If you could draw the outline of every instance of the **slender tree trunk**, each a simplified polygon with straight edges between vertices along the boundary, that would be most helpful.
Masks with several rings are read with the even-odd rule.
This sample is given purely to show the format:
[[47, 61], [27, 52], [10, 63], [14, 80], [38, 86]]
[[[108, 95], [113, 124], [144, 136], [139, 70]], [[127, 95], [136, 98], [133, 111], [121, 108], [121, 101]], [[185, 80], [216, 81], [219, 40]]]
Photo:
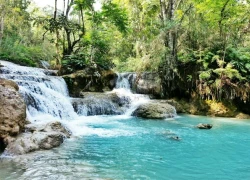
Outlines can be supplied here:
[[3, 15], [0, 19], [0, 45], [1, 45], [4, 33], [4, 19]]
[[223, 35], [223, 26], [222, 21], [224, 20], [225, 16], [225, 11], [228, 4], [230, 0], [227, 0], [223, 6], [220, 13], [220, 20], [218, 22], [220, 31], [220, 35], [221, 39]]
[[[61, 59], [60, 55], [59, 42], [60, 36], [58, 28], [56, 28], [56, 40], [55, 44], [56, 48], [56, 65], [61, 65]], [[57, 14], [57, 0], [55, 0], [54, 13], [54, 19], [56, 22]]]
[[176, 0], [160, 0], [161, 14], [162, 26], [163, 24], [164, 29], [166, 29], [168, 25], [170, 28], [166, 31], [164, 33], [165, 38], [164, 41], [165, 46], [167, 50], [165, 54], [165, 60], [160, 70], [160, 73], [162, 81], [162, 87], [164, 96], [169, 96], [169, 91], [175, 87], [173, 87], [173, 83], [175, 76], [176, 70], [177, 50], [177, 34], [176, 29], [174, 24], [175, 20], [174, 14], [176, 9]]
[[81, 9], [80, 13], [81, 13], [82, 27], [82, 36], [86, 35], [85, 34], [85, 27], [84, 16], [83, 9]]

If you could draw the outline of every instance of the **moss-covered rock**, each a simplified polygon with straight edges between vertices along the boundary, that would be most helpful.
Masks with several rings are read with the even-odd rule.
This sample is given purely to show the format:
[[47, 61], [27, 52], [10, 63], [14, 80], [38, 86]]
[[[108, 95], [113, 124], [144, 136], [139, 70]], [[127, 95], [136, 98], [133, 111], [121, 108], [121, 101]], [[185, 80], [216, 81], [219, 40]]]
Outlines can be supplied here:
[[235, 104], [231, 101], [225, 101], [227, 100], [221, 101], [205, 100], [198, 98], [193, 98], [192, 100], [188, 101], [183, 99], [181, 100], [166, 100], [166, 102], [167, 102], [175, 107], [178, 113], [187, 113], [195, 115], [215, 116], [216, 117], [235, 117], [239, 112], [239, 111]]
[[238, 113], [236, 116], [237, 119], [250, 119], [250, 115], [242, 113]]
[[134, 116], [141, 117], [147, 119], [163, 119], [175, 116], [176, 115], [176, 111], [174, 107], [166, 103], [148, 102], [150, 103], [140, 105], [132, 114]]
[[134, 84], [134, 88], [136, 93], [143, 94], [148, 94], [152, 96], [157, 98], [161, 97], [162, 88], [161, 87], [161, 81], [158, 73], [156, 72], [142, 72], [144, 73], [137, 74], [136, 82]]
[[112, 90], [115, 86], [115, 81], [117, 77], [116, 73], [110, 70], [104, 70], [98, 71], [88, 68], [86, 68], [86, 69], [78, 71], [74, 73], [67, 75], [62, 76], [65, 80], [68, 86], [70, 96], [75, 97], [82, 97], [81, 93], [84, 92], [103, 92], [108, 90]]

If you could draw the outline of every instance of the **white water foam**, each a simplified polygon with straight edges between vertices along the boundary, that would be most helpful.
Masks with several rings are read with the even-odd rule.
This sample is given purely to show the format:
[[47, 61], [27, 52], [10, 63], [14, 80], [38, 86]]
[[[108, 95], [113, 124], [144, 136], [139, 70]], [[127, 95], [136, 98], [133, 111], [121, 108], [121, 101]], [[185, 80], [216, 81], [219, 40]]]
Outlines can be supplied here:
[[133, 136], [137, 134], [145, 134], [149, 132], [143, 128], [129, 126], [124, 124], [122, 121], [131, 118], [131, 116], [121, 115], [117, 115], [115, 116], [87, 116], [89, 117], [83, 116], [78, 118], [78, 119], [70, 121], [62, 121], [72, 132], [74, 136], [91, 136], [95, 135], [101, 137], [114, 137], [129, 136]]

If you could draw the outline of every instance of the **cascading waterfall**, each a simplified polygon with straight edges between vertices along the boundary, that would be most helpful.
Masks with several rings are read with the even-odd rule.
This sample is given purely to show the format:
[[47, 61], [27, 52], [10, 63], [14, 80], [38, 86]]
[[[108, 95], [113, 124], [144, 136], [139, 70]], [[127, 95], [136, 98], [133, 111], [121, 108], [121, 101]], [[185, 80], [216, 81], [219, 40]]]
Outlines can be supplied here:
[[139, 105], [148, 101], [149, 100], [148, 96], [144, 95], [134, 94], [131, 91], [131, 87], [134, 82], [135, 84], [136, 77], [136, 73], [119, 73], [116, 83], [116, 87], [113, 91], [109, 92], [101, 93], [88, 93], [84, 94], [84, 98], [72, 98], [71, 101], [75, 110], [79, 116], [83, 115], [87, 116], [94, 115], [119, 115], [124, 114], [130, 116], [133, 111]]
[[117, 77], [116, 88], [112, 91], [115, 92], [121, 97], [124, 96], [131, 98], [131, 105], [129, 109], [127, 110], [125, 114], [127, 115], [131, 115], [134, 110], [140, 105], [149, 101], [149, 97], [146, 95], [137, 94], [133, 94], [131, 89], [136, 80], [136, 74], [134, 73], [118, 73], [118, 79]]
[[65, 120], [76, 119], [80, 116], [105, 115], [122, 115], [120, 114], [130, 115], [133, 111], [139, 105], [148, 101], [150, 99], [145, 95], [133, 94], [131, 91], [131, 86], [135, 83], [136, 75], [135, 73], [124, 73], [118, 74], [118, 78], [116, 83], [116, 87], [112, 92], [100, 93], [93, 93], [83, 98], [70, 98], [66, 84], [63, 78], [57, 76], [55, 71], [45, 69], [20, 66], [6, 61], [0, 61], [4, 67], [0, 68], [0, 78], [10, 79], [16, 82], [19, 86], [19, 90], [24, 98], [27, 105], [27, 109], [28, 119], [32, 122], [47, 119]]
[[45, 115], [60, 119], [72, 119], [77, 117], [76, 113], [75, 113], [70, 101], [69, 98], [67, 86], [64, 80], [60, 77], [54, 76], [50, 76], [56, 73], [54, 71], [37, 68], [19, 66], [9, 62], [1, 61], [1, 64], [5, 66], [0, 69], [0, 78], [4, 78], [12, 80], [16, 82], [19, 86], [19, 90], [24, 98], [27, 105], [27, 112], [29, 120], [32, 121], [37, 120], [37, 118]]

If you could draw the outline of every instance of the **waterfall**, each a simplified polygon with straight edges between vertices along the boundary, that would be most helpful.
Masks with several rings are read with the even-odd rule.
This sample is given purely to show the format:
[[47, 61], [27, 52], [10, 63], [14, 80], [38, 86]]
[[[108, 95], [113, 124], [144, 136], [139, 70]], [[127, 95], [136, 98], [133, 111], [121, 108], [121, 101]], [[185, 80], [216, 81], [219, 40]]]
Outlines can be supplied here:
[[0, 67], [0, 78], [10, 79], [16, 82], [19, 86], [19, 91], [24, 98], [27, 105], [27, 112], [28, 118], [31, 122], [38, 121], [43, 121], [52, 118], [58, 120], [65, 120], [76, 119], [80, 116], [105, 115], [122, 115], [120, 114], [130, 115], [139, 105], [148, 101], [149, 97], [145, 95], [133, 94], [131, 89], [136, 79], [136, 73], [124, 73], [118, 74], [118, 76], [115, 89], [111, 92], [99, 93], [85, 93], [83, 98], [70, 98], [66, 83], [63, 78], [56, 76], [56, 71], [38, 68], [20, 66], [6, 61], [0, 61], [0, 62], [4, 67]]
[[116, 89], [122, 89], [120, 88], [126, 89], [131, 91], [131, 89], [132, 87], [135, 82], [136, 77], [136, 73], [119, 73], [117, 74], [118, 76], [116, 84]]
[[115, 92], [119, 95], [117, 96], [123, 97], [123, 96], [127, 97], [131, 100], [131, 104], [129, 109], [124, 113], [127, 115], [131, 115], [134, 110], [140, 105], [146, 103], [150, 100], [148, 95], [137, 94], [133, 94], [132, 92], [132, 88], [134, 84], [136, 81], [136, 73], [118, 73], [118, 79], [117, 77], [116, 88], [112, 91]]
[[0, 70], [0, 78], [10, 79], [16, 82], [19, 86], [19, 91], [24, 98], [27, 105], [27, 113], [31, 121], [37, 120], [37, 117], [42, 117], [49, 116], [58, 119], [73, 119], [77, 117], [73, 107], [69, 99], [68, 91], [67, 86], [63, 78], [55, 76], [56, 72], [51, 70], [47, 70], [39, 68], [24, 67], [8, 62], [0, 61], [3, 66]]

